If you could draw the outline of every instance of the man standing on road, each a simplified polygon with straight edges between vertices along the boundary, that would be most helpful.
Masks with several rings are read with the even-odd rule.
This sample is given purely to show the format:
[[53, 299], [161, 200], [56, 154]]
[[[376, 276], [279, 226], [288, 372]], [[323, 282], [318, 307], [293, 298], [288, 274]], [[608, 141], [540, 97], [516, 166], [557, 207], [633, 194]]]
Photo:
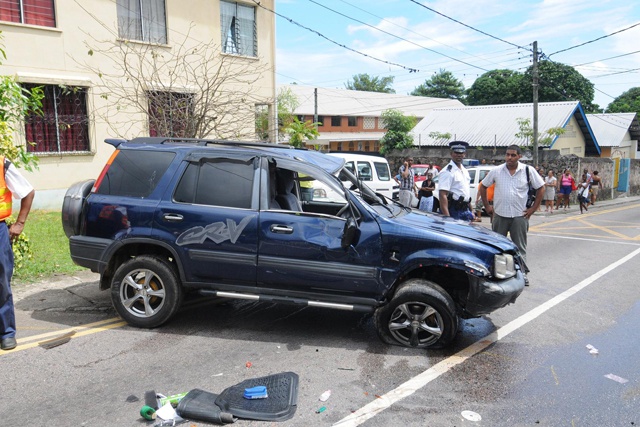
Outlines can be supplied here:
[[442, 169], [439, 175], [439, 195], [440, 209], [442, 214], [461, 220], [472, 221], [474, 217], [470, 207], [471, 198], [470, 195], [470, 178], [468, 170], [461, 164], [466, 154], [466, 150], [469, 144], [463, 141], [454, 141], [449, 144], [452, 159], [449, 164]]
[[412, 196], [415, 192], [414, 172], [411, 167], [413, 163], [413, 158], [409, 157], [406, 157], [403, 165], [399, 169], [400, 180], [399, 197], [399, 202], [406, 207], [411, 207]]
[[[492, 230], [505, 236], [509, 235], [511, 239], [518, 248], [523, 259], [526, 264], [527, 233], [529, 226], [529, 219], [537, 210], [542, 200], [544, 193], [544, 182], [541, 176], [532, 168], [520, 162], [521, 150], [518, 145], [511, 145], [506, 149], [505, 163], [489, 171], [478, 187], [487, 213], [493, 213]], [[493, 205], [488, 205], [487, 188], [495, 183], [495, 187]], [[531, 206], [527, 206], [529, 188], [536, 190], [535, 201]], [[528, 270], [525, 265], [525, 281], [528, 285], [526, 274]]]
[[[12, 294], [10, 283], [14, 266], [14, 259], [11, 242], [22, 233], [28, 215], [30, 211], [35, 192], [30, 183], [24, 178], [19, 173], [9, 160], [0, 156], [0, 335], [1, 341], [0, 346], [2, 350], [10, 350], [16, 347], [17, 343], [15, 338], [16, 330], [15, 314]], [[7, 228], [5, 221], [12, 213], [12, 194], [22, 201], [16, 222]]]

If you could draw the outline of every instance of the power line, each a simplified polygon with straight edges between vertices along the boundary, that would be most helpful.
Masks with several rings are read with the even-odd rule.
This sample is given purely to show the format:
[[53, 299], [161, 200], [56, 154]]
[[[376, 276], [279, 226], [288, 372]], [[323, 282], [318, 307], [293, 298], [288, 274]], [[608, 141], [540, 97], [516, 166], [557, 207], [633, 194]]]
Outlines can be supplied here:
[[547, 56], [548, 57], [549, 57], [558, 53], [564, 52], [598, 41], [620, 33], [628, 30], [640, 25], [640, 22], [637, 23], [632, 25], [628, 27], [614, 32], [597, 38], [577, 45], [564, 49], [555, 52]]
[[471, 67], [480, 69], [484, 71], [490, 71], [483, 68], [455, 58], [426, 47], [414, 42], [393, 34], [362, 21], [344, 14], [340, 12], [323, 5], [314, 0], [307, 0], [310, 2], [341, 16], [367, 26], [385, 34], [389, 35], [393, 37], [434, 53], [445, 57], [454, 61], [459, 62]]
[[303, 25], [294, 20], [283, 15], [262, 5], [259, 0], [253, 0], [254, 3], [259, 7], [270, 12], [279, 17], [287, 21], [308, 31], [312, 32], [331, 43], [350, 51], [373, 60], [402, 68], [406, 70], [410, 73], [416, 73], [420, 71], [420, 70], [397, 63], [385, 60], [369, 55], [365, 53], [349, 47], [333, 40], [318, 31]]
[[640, 53], [640, 50], [636, 50], [638, 51], [630, 52], [628, 53], [615, 56], [597, 60], [580, 64], [574, 65], [573, 66], [573, 67], [577, 67], [586, 65], [591, 64], [597, 62], [602, 62], [607, 60], [614, 59], [631, 55], [635, 54]]
[[483, 31], [466, 24], [453, 18], [448, 16], [415, 0], [408, 0], [443, 17], [459, 24], [472, 30], [494, 39], [510, 45], [518, 48], [530, 51], [532, 50], [522, 46], [521, 46], [492, 35]]

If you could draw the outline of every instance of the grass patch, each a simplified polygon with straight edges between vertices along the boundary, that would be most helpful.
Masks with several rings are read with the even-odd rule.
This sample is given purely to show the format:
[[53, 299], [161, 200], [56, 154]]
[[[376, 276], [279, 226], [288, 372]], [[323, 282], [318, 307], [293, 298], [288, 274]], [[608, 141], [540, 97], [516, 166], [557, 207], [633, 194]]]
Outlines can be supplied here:
[[24, 231], [31, 243], [33, 258], [25, 262], [23, 267], [14, 271], [14, 280], [18, 283], [29, 283], [44, 279], [55, 274], [70, 274], [84, 269], [71, 261], [68, 239], [64, 233], [61, 220], [61, 211], [32, 210], [29, 215]]

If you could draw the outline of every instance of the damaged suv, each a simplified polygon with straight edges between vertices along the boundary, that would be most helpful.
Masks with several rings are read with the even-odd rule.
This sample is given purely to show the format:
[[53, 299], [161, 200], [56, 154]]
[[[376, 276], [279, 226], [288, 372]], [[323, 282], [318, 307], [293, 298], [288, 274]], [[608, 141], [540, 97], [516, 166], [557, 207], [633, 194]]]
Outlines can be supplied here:
[[195, 290], [208, 295], [373, 313], [378, 335], [387, 343], [411, 347], [442, 347], [452, 342], [458, 330], [458, 319], [482, 316], [515, 301], [524, 288], [523, 265], [514, 243], [490, 230], [446, 217], [406, 208], [372, 191], [343, 166], [345, 160], [313, 151], [261, 143], [155, 138], [138, 138], [131, 140], [106, 140], [116, 149], [97, 179], [74, 184], [65, 195], [62, 216], [73, 262], [100, 274], [100, 289], [110, 289], [113, 305], [121, 317], [133, 326], [151, 328], [164, 324], [176, 313], [187, 290]]

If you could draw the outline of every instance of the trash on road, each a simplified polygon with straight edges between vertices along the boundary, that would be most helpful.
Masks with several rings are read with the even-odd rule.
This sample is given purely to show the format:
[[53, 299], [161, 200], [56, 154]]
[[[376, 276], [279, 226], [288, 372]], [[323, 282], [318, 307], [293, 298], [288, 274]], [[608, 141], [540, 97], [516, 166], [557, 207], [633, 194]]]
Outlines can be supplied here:
[[38, 345], [48, 350], [61, 345], [65, 344], [70, 341], [71, 337], [76, 333], [75, 329], [69, 332], [58, 337], [43, 341], [39, 342]]
[[591, 345], [592, 344], [588, 344], [587, 343], [586, 348], [589, 349], [589, 353], [594, 355], [598, 355], [599, 353], [598, 349]]
[[481, 421], [482, 418], [481, 418], [480, 414], [477, 413], [469, 410], [466, 410], [461, 412], [461, 414], [465, 419], [476, 422]]
[[614, 374], [610, 373], [610, 374], [603, 375], [607, 378], [622, 384], [627, 383], [628, 381], [627, 379], [620, 377]]
[[324, 402], [328, 400], [331, 395], [331, 390], [328, 390], [321, 394], [321, 395], [319, 399], [320, 401]]

